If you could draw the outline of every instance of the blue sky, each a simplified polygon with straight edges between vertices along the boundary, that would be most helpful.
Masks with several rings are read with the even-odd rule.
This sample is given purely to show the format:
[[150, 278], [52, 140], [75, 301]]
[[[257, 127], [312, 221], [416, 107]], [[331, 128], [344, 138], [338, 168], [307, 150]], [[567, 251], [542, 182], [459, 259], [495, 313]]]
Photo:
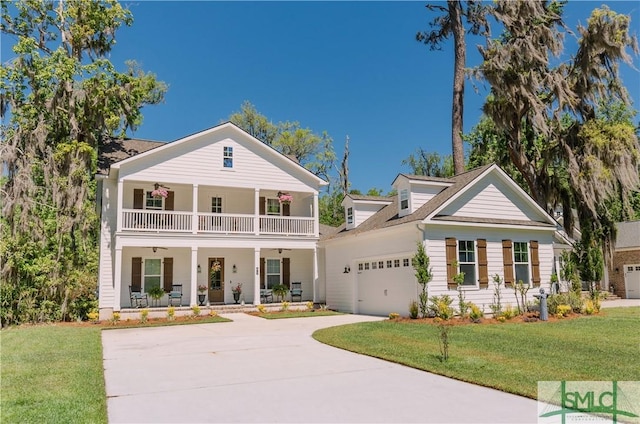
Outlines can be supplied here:
[[[134, 26], [119, 30], [111, 61], [119, 66], [131, 58], [169, 85], [165, 104], [144, 108], [144, 123], [133, 136], [146, 139], [170, 141], [213, 126], [225, 120], [247, 99], [272, 121], [297, 121], [317, 132], [326, 131], [333, 137], [336, 154], [341, 158], [345, 137], [350, 136], [350, 178], [352, 187], [365, 191], [374, 186], [387, 192], [397, 173], [409, 171], [400, 162], [419, 147], [444, 154], [450, 154], [450, 121], [453, 54], [450, 43], [441, 51], [432, 51], [414, 40], [416, 32], [425, 28], [433, 15], [425, 9], [424, 2], [198, 2], [122, 1], [134, 14]], [[640, 6], [637, 2], [570, 2], [566, 9], [565, 20], [573, 29], [578, 21], [585, 23], [591, 9], [605, 3], [618, 12], [632, 15], [632, 32], [639, 34]], [[484, 93], [476, 94], [468, 82], [465, 99], [465, 132], [479, 120]], [[623, 78], [637, 105], [640, 100], [640, 62], [636, 56], [633, 69], [624, 65]], [[474, 45], [469, 45], [467, 66], [478, 64], [479, 56]]]

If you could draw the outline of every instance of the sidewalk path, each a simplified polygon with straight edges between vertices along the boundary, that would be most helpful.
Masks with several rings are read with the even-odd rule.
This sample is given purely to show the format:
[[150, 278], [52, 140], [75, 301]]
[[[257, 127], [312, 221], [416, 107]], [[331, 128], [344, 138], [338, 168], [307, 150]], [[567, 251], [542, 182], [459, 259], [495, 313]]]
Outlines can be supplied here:
[[376, 320], [381, 318], [355, 315], [273, 320], [267, 320], [243, 314], [228, 314], [233, 323], [224, 323], [102, 331], [109, 423], [206, 423], [210, 422], [303, 423], [377, 423], [429, 422], [434, 423], [499, 423], [536, 422], [536, 404], [533, 400], [470, 384], [327, 346], [312, 339], [311, 335], [316, 329], [349, 323]]

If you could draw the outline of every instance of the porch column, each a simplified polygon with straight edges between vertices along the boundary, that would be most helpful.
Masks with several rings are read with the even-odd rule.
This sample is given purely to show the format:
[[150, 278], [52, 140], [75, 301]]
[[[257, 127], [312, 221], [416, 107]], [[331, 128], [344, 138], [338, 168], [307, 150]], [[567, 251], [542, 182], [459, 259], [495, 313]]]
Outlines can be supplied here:
[[114, 303], [113, 308], [114, 312], [119, 312], [121, 309], [122, 274], [122, 247], [116, 247], [115, 252], [114, 275], [113, 274], [114, 290]]
[[116, 220], [117, 224], [117, 231], [119, 234], [122, 230], [122, 222], [123, 218], [122, 214], [123, 204], [123, 180], [119, 179], [117, 185], [117, 201], [116, 206], [117, 216]]
[[259, 194], [260, 190], [257, 188], [255, 189], [254, 200], [254, 234], [258, 236], [260, 231], [259, 224], [260, 219], [259, 216], [260, 207], [259, 202], [260, 198]]
[[194, 306], [197, 305], [197, 271], [198, 261], [197, 263], [198, 255], [198, 247], [191, 247], [191, 262], [190, 273], [191, 277], [190, 284], [190, 306]]
[[198, 230], [198, 184], [193, 184], [192, 189], [192, 231], [193, 234], [197, 234]]
[[254, 282], [254, 304], [258, 306], [261, 302], [260, 291], [260, 249], [255, 247], [254, 252], [254, 265], [255, 269]]
[[318, 193], [316, 192], [314, 193], [313, 202], [313, 206], [314, 228], [314, 233], [315, 237], [319, 237], [319, 204]]
[[317, 247], [314, 247], [313, 250], [313, 302], [317, 304], [317, 297], [318, 299], [317, 291], [318, 269], [318, 252]]

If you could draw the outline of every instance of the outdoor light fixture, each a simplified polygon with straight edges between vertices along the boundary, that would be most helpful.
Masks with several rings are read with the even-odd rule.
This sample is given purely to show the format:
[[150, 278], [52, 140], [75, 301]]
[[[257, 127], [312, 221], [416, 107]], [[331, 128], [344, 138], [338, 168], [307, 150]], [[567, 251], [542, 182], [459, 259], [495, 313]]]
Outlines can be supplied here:
[[235, 264], [232, 266], [232, 271], [233, 273], [237, 273], [237, 268]]
[[199, 263], [197, 266], [197, 273], [201, 273], [202, 272], [201, 267], [201, 266]]
[[350, 273], [350, 268], [349, 266], [345, 266], [344, 271], [343, 273], [348, 274], [346, 273]]

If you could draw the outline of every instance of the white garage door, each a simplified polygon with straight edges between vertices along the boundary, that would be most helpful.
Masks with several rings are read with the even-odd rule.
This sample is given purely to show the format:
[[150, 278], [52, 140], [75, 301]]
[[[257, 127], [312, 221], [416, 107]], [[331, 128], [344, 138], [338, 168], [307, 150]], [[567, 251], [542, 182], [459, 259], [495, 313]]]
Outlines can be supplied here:
[[398, 313], [402, 316], [408, 316], [409, 301], [417, 299], [417, 285], [415, 281], [415, 272], [411, 264], [411, 260], [409, 256], [380, 260], [360, 261], [356, 263], [357, 273], [357, 285], [358, 313], [370, 315], [386, 316], [393, 312]]
[[640, 264], [636, 264], [632, 265], [624, 265], [625, 273], [625, 281], [626, 297], [629, 299], [640, 299]]

